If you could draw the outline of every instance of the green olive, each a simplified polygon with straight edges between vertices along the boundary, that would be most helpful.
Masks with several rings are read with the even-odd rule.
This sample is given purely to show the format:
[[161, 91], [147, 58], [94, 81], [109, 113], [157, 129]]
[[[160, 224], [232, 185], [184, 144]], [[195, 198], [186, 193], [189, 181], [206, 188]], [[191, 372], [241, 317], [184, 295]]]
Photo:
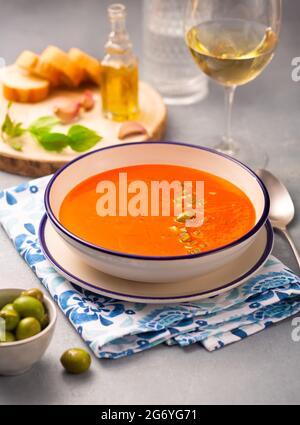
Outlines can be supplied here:
[[4, 311], [14, 312], [17, 313], [15, 309], [14, 308], [12, 303], [8, 304], [7, 303], [4, 307], [3, 306], [1, 310]]
[[13, 331], [17, 326], [20, 320], [20, 317], [17, 311], [13, 308], [12, 304], [6, 304], [8, 305], [4, 306], [0, 312], [0, 317], [5, 320], [5, 329], [8, 331]]
[[29, 296], [35, 298], [41, 302], [43, 302], [44, 297], [43, 293], [40, 289], [36, 288], [31, 288], [33, 289], [26, 290], [21, 293], [21, 296]]
[[17, 312], [18, 312], [21, 318], [30, 317], [32, 317], [36, 318], [40, 322], [45, 314], [45, 310], [43, 304], [38, 300], [37, 299], [30, 296], [20, 296], [13, 302], [13, 306]]
[[60, 360], [63, 366], [68, 373], [75, 374], [80, 374], [86, 372], [89, 368], [91, 364], [91, 357], [88, 352], [83, 349], [78, 348], [74, 348], [66, 351], [62, 356]]
[[15, 336], [12, 332], [8, 331], [6, 331], [5, 336], [5, 341], [3, 341], [4, 343], [13, 342], [16, 340]]
[[44, 329], [49, 325], [49, 317], [47, 313], [46, 312], [41, 320], [40, 319], [41, 328]]
[[25, 317], [27, 318], [22, 319], [19, 323], [16, 330], [16, 338], [17, 340], [21, 340], [29, 338], [41, 332], [41, 327], [40, 323], [36, 318], [32, 317]]

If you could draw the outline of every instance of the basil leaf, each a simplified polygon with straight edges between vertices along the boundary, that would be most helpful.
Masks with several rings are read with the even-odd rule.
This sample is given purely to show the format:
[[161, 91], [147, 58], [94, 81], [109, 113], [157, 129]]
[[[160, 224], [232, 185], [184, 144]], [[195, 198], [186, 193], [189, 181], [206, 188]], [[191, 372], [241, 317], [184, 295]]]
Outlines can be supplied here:
[[43, 116], [45, 117], [41, 117], [32, 123], [28, 129], [30, 133], [38, 138], [39, 138], [43, 135], [50, 132], [53, 128], [53, 127], [57, 125], [61, 122], [60, 121], [57, 117], [51, 116]]
[[4, 121], [1, 127], [2, 134], [3, 133], [5, 133], [8, 137], [15, 138], [13, 137], [18, 137], [25, 133], [26, 130], [22, 127], [22, 123], [17, 123], [13, 122], [10, 116], [8, 110], [7, 112]]
[[72, 149], [77, 152], [83, 152], [88, 150], [94, 147], [102, 138], [94, 131], [84, 126], [80, 125], [74, 125], [68, 130], [68, 135], [70, 140], [69, 144]]
[[64, 134], [60, 133], [46, 133], [44, 134], [39, 136], [38, 140], [42, 147], [48, 151], [54, 151], [59, 152], [69, 145], [70, 140], [69, 137]]
[[12, 148], [17, 151], [21, 152], [23, 150], [23, 146], [20, 140], [11, 140], [9, 143]]
[[22, 135], [26, 132], [26, 128], [25, 130], [22, 126], [22, 123], [16, 123], [14, 127], [13, 134], [12, 138], [13, 137], [18, 137]]

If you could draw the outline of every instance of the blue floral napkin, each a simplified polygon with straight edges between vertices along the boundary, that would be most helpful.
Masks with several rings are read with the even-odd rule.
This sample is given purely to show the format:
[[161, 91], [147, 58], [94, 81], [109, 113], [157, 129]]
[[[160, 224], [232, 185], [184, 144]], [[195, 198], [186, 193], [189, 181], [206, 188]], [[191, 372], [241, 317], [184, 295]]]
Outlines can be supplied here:
[[221, 348], [255, 333], [300, 311], [300, 279], [275, 258], [271, 258], [260, 273], [239, 287], [225, 294], [198, 302], [169, 305], [150, 305], [125, 302], [99, 296], [74, 286], [57, 273], [45, 258], [40, 248], [37, 233], [40, 221], [44, 213], [43, 194], [50, 177], [46, 177], [0, 192], [0, 221], [16, 249], [44, 285], [75, 328], [97, 357], [114, 359], [140, 352], [162, 343], [170, 345], [178, 344], [183, 347], [196, 343], [211, 351]]

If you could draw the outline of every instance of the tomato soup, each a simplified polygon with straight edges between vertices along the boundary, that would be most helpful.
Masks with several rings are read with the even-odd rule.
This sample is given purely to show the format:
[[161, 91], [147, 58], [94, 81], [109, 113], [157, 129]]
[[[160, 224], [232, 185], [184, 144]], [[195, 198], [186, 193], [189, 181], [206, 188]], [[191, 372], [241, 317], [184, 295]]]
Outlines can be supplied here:
[[[61, 207], [59, 217], [61, 224], [72, 233], [84, 240], [103, 248], [130, 254], [149, 256], [174, 256], [196, 254], [225, 246], [240, 238], [253, 228], [256, 218], [254, 207], [246, 194], [233, 184], [221, 178], [205, 172], [181, 166], [165, 165], [139, 165], [108, 171], [94, 176], [77, 185], [65, 198]], [[128, 186], [134, 181], [143, 181], [149, 190], [147, 197], [150, 205], [151, 199], [151, 181], [163, 181], [171, 183], [175, 180], [183, 183], [189, 181], [195, 182], [199, 181], [204, 182], [204, 195], [203, 200], [204, 222], [198, 227], [187, 227], [184, 215], [176, 216], [173, 208], [169, 216], [146, 214], [135, 216], [130, 215], [120, 216], [119, 194], [121, 189], [119, 178], [121, 173], [126, 173]], [[116, 196], [117, 214], [104, 216], [100, 216], [97, 210], [100, 195], [98, 189], [99, 183], [106, 181], [114, 183]], [[133, 194], [127, 194], [129, 200]]]

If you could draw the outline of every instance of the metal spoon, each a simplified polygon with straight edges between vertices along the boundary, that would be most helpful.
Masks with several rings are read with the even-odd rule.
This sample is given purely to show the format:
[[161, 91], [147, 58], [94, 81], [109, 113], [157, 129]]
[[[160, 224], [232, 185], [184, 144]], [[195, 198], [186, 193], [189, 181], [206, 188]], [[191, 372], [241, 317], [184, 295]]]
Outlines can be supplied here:
[[300, 269], [300, 255], [298, 250], [287, 229], [287, 227], [293, 219], [295, 214], [295, 210], [293, 202], [291, 197], [288, 191], [281, 181], [268, 171], [266, 170], [258, 170], [257, 173], [264, 183], [269, 193], [270, 199], [270, 212], [269, 217], [273, 227], [281, 231], [285, 236], [289, 242], [292, 248]]

